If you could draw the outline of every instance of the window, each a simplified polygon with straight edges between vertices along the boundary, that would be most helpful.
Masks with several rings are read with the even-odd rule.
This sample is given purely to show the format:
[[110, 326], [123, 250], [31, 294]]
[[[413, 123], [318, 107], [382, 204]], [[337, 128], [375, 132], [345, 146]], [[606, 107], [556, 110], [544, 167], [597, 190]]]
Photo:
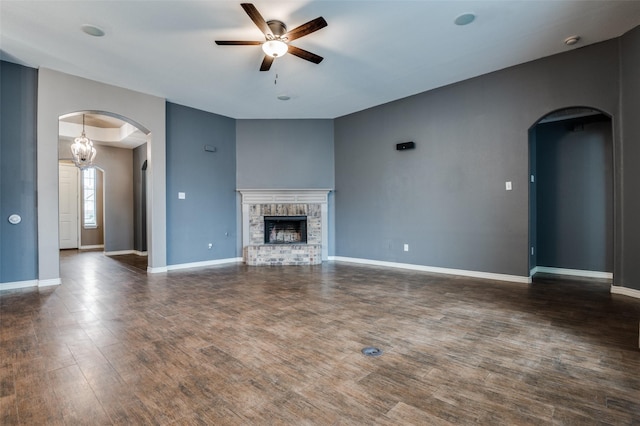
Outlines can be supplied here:
[[82, 206], [83, 212], [83, 224], [84, 228], [97, 228], [96, 211], [96, 173], [95, 168], [89, 168], [82, 171], [82, 186], [83, 202]]

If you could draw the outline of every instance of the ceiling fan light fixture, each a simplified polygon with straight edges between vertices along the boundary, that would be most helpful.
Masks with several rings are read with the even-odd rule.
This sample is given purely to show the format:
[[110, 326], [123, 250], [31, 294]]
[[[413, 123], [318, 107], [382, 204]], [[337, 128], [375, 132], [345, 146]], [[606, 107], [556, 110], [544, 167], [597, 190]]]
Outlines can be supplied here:
[[289, 44], [288, 43], [295, 40], [315, 32], [327, 26], [326, 20], [321, 16], [297, 27], [290, 31], [288, 31], [286, 26], [282, 21], [276, 20], [265, 21], [260, 13], [252, 3], [241, 3], [242, 7], [252, 21], [265, 36], [265, 41], [237, 40], [215, 40], [216, 45], [238, 46], [241, 45], [253, 46], [260, 45], [265, 55], [259, 68], [260, 72], [269, 71], [275, 59], [288, 53], [292, 55], [315, 64], [322, 62], [323, 57]]
[[262, 44], [262, 49], [266, 55], [276, 58], [276, 57], [280, 57], [286, 54], [288, 50], [288, 46], [284, 41], [273, 39], [275, 40], [269, 40]]

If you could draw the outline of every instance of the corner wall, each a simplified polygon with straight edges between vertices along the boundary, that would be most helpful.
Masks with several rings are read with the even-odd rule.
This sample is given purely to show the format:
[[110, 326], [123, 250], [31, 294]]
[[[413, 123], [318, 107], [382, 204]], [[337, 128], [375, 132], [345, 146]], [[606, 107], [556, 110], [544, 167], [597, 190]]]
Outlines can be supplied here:
[[334, 133], [333, 120], [323, 119], [314, 120], [308, 119], [282, 120], [245, 120], [236, 120], [237, 150], [238, 159], [237, 184], [239, 189], [329, 189], [334, 187]]
[[[167, 265], [179, 265], [225, 259], [235, 259], [237, 239], [236, 232], [236, 167], [235, 120], [230, 118], [167, 102], [166, 111], [167, 139], [167, 238], [170, 243], [167, 248]], [[205, 151], [205, 145], [215, 148], [215, 152]], [[178, 193], [185, 193], [185, 199], [179, 199]], [[212, 249], [208, 248], [208, 243], [212, 243]]]
[[[618, 116], [618, 47], [616, 39], [517, 66], [336, 119], [335, 129], [336, 207], [336, 252], [337, 256], [528, 277], [529, 273], [528, 219], [529, 185], [528, 129], [543, 116], [552, 111], [572, 106], [589, 106], [605, 111], [614, 117], [614, 127]], [[395, 143], [415, 140], [416, 150], [396, 152]], [[513, 191], [505, 191], [506, 181], [512, 182]], [[403, 251], [403, 244], [409, 244], [409, 251]]]

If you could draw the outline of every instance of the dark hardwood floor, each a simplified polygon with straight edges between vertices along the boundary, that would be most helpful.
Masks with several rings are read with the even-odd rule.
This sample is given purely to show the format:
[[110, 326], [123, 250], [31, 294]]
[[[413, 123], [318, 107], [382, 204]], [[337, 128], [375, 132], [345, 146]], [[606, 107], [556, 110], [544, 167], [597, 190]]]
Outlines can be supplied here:
[[[595, 280], [541, 278], [528, 285], [335, 263], [306, 267], [248, 267], [240, 264], [147, 275], [135, 263], [112, 259], [97, 252], [64, 252], [61, 258], [62, 286], [0, 292], [0, 401], [2, 425], [109, 424], [295, 424], [507, 424], [640, 424], [640, 351], [638, 347], [640, 300], [609, 294], [609, 284]], [[361, 348], [374, 345], [385, 351], [380, 357], [364, 357]]]

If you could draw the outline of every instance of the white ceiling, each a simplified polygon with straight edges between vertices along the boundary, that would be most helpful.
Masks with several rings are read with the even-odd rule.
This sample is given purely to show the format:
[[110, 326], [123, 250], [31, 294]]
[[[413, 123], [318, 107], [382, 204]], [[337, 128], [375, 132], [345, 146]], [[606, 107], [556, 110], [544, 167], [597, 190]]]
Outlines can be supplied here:
[[59, 140], [71, 141], [80, 136], [83, 130], [88, 138], [96, 145], [102, 145], [120, 148], [133, 149], [147, 142], [147, 136], [136, 127], [118, 118], [94, 113], [71, 113], [59, 118]]
[[[263, 55], [259, 46], [216, 46], [214, 40], [264, 40], [263, 36], [240, 6], [240, 1], [219, 0], [205, 1], [152, 0], [106, 1], [57, 1], [1, 0], [0, 5], [0, 46], [2, 59], [35, 67], [44, 67], [165, 98], [172, 102], [236, 118], [333, 118], [500, 69], [616, 37], [640, 24], [640, 0], [603, 0], [391, 1], [343, 0], [287, 1], [257, 0], [253, 2], [264, 18], [284, 21], [290, 29], [322, 15], [328, 23], [327, 27], [291, 43], [324, 57], [324, 61], [316, 65], [291, 55], [276, 59], [269, 72], [258, 72]], [[79, 30], [82, 24], [93, 24], [105, 30], [105, 37], [91, 37]], [[471, 25], [458, 26], [453, 23], [456, 16], [471, 11], [478, 17]], [[580, 35], [580, 42], [571, 48], [562, 42], [571, 35]], [[279, 94], [291, 95], [290, 101], [277, 100]]]

